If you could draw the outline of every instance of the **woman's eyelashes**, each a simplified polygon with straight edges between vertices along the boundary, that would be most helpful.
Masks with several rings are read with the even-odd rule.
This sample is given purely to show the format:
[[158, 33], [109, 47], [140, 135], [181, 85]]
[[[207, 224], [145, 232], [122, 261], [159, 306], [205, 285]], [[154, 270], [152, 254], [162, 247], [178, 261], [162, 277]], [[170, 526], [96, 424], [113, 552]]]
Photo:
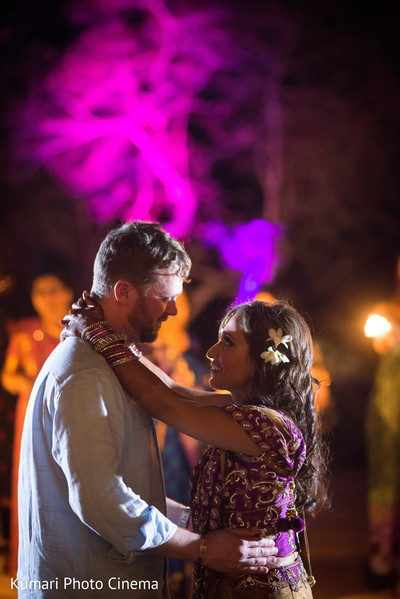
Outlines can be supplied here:
[[230, 336], [226, 334], [227, 335], [223, 335], [222, 338], [223, 343], [230, 346], [234, 344], [233, 340]]

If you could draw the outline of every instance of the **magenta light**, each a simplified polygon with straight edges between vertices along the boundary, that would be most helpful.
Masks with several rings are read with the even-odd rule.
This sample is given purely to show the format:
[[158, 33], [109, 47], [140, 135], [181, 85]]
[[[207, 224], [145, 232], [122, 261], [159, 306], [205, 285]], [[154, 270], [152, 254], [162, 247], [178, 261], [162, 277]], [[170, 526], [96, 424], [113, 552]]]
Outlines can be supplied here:
[[219, 250], [224, 263], [228, 267], [241, 272], [242, 274], [237, 300], [239, 302], [250, 300], [255, 297], [262, 283], [273, 280], [276, 268], [279, 263], [279, 256], [276, 246], [277, 241], [282, 237], [283, 231], [281, 227], [263, 220], [255, 220], [236, 226], [231, 229], [219, 221], [208, 223], [204, 228], [203, 239], [206, 244]]
[[[180, 15], [173, 15], [162, 0], [133, 3], [125, 0], [77, 1], [69, 7], [75, 21], [86, 25], [75, 43], [67, 49], [60, 63], [30, 94], [17, 121], [19, 152], [25, 159], [47, 169], [73, 194], [86, 200], [97, 220], [104, 221], [114, 218], [159, 220], [167, 215], [165, 226], [174, 236], [182, 238], [191, 232], [198, 204], [190, 178], [190, 160], [188, 138], [188, 122], [195, 100], [215, 72], [228, 59], [223, 55], [225, 33], [219, 26], [220, 10], [213, 8], [182, 10]], [[143, 18], [138, 26], [131, 26], [124, 16], [133, 8], [142, 11]]]

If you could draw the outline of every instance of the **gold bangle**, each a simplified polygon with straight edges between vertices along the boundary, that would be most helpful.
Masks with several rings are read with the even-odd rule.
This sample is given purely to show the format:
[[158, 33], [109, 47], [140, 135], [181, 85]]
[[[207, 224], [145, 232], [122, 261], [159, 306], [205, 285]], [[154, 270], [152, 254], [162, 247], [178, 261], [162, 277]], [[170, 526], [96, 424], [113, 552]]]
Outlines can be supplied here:
[[101, 338], [93, 344], [94, 350], [99, 353], [105, 348], [114, 345], [121, 343], [122, 344], [127, 341], [127, 337], [124, 333], [120, 333], [114, 332], [116, 333], [111, 333]]
[[136, 359], [132, 354], [132, 357], [125, 357], [113, 362], [110, 361], [109, 364], [112, 368], [116, 368], [115, 367], [123, 364], [128, 363], [132, 361], [137, 361], [137, 357]]
[[205, 558], [207, 547], [207, 539], [205, 535], [201, 535], [200, 539], [199, 556], [198, 563], [203, 566]]

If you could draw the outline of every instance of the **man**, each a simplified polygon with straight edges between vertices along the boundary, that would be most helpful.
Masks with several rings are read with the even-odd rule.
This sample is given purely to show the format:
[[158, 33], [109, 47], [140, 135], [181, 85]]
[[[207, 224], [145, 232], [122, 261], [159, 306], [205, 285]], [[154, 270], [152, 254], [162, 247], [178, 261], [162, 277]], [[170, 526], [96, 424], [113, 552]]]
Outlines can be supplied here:
[[[88, 597], [131, 597], [136, 592], [141, 599], [168, 597], [165, 582], [165, 556], [197, 561], [204, 552], [199, 535], [178, 527], [167, 517], [162, 473], [153, 422], [127, 395], [102, 357], [80, 338], [68, 338], [53, 352], [40, 373], [31, 395], [23, 434], [19, 492], [20, 542], [18, 579], [13, 583], [21, 598]], [[101, 305], [105, 319], [130, 342], [154, 342], [163, 321], [177, 313], [175, 303], [190, 269], [190, 260], [180, 244], [163, 231], [159, 225], [137, 221], [110, 232], [101, 245], [95, 260], [92, 293]], [[221, 530], [207, 536], [207, 566], [231, 574], [263, 568], [274, 551], [271, 541], [263, 540], [258, 545], [252, 540], [243, 540], [232, 531]], [[169, 502], [170, 514], [182, 511], [179, 507]]]

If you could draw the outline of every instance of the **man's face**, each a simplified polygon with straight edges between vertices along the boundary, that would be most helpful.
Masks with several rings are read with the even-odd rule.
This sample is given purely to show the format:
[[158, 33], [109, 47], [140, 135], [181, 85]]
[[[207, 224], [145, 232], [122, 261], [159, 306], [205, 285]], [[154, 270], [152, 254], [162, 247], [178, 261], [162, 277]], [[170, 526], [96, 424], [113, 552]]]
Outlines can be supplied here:
[[140, 293], [133, 308], [128, 316], [129, 328], [136, 332], [135, 341], [142, 342], [153, 342], [157, 337], [162, 324], [170, 316], [174, 316], [177, 314], [176, 299], [182, 292], [182, 278], [176, 274], [177, 268], [172, 268], [159, 271], [159, 275], [157, 281], [145, 287]]

